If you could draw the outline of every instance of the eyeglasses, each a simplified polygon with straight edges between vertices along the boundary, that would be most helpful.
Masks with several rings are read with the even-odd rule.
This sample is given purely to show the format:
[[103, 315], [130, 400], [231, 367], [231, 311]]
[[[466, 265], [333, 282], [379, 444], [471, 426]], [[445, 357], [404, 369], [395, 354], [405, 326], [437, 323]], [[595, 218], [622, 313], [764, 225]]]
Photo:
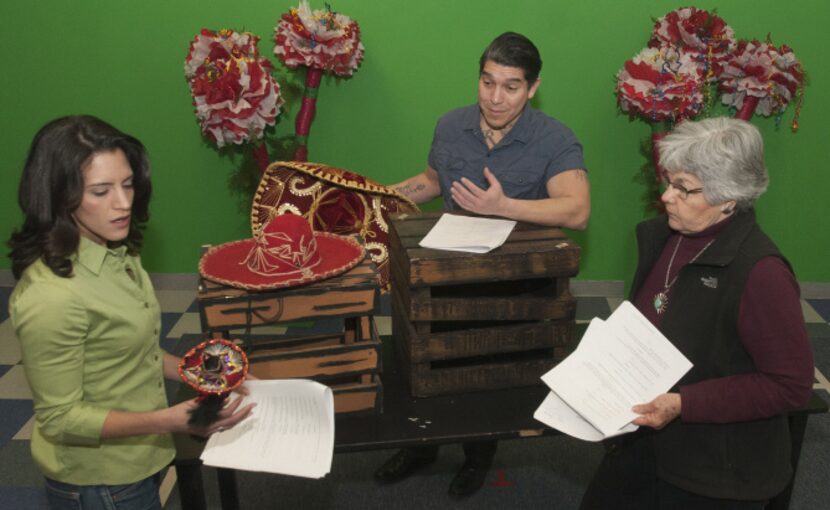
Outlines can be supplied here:
[[682, 185], [674, 182], [670, 181], [667, 173], [663, 173], [661, 181], [661, 189], [664, 193], [668, 188], [673, 188], [677, 193], [680, 199], [685, 201], [689, 195], [701, 193], [703, 192], [703, 188], [688, 189]]

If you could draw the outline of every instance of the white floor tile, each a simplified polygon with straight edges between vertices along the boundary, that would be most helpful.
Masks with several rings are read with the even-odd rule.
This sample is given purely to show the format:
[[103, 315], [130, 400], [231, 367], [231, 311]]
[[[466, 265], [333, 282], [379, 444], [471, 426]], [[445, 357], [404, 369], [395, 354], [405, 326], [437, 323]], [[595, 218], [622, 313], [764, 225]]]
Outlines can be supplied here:
[[173, 327], [167, 334], [167, 338], [179, 338], [184, 334], [201, 334], [201, 327], [200, 318], [198, 313], [190, 312], [192, 313], [184, 313]]
[[626, 298], [620, 297], [607, 297], [606, 300], [608, 303], [611, 312], [613, 313], [625, 299]]
[[826, 322], [812, 307], [807, 301], [802, 299], [801, 304], [805, 322], [810, 323], [821, 323]]
[[20, 346], [13, 329], [11, 321], [12, 320], [8, 319], [0, 323], [0, 364], [9, 365], [13, 365], [19, 363], [21, 359], [21, 355]]
[[28, 383], [25, 378], [24, 369], [22, 365], [15, 365], [5, 374], [0, 379], [0, 399], [13, 399], [32, 400], [32, 395]]
[[179, 313], [183, 313], [188, 309], [195, 299], [196, 295], [195, 291], [179, 290], [156, 290], [156, 295], [161, 307], [162, 312]]
[[390, 316], [375, 316], [375, 322], [379, 335], [383, 336], [387, 336], [392, 334], [392, 322]]

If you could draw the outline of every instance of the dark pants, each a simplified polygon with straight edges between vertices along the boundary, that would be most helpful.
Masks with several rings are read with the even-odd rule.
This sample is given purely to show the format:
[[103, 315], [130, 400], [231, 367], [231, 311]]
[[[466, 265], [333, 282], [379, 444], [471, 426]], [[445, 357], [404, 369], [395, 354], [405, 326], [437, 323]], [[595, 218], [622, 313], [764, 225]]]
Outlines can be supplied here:
[[614, 442], [614, 447], [609, 448], [583, 497], [580, 510], [763, 510], [768, 501], [743, 501], [712, 498], [689, 492], [659, 479], [656, 473], [656, 463], [649, 433], [637, 432], [624, 439]]
[[[486, 441], [466, 442], [462, 444], [466, 456], [467, 462], [476, 465], [489, 467], [495, 454], [497, 447], [497, 441], [493, 440], [491, 441]], [[411, 447], [411, 449], [418, 457], [431, 458], [437, 456], [439, 449], [438, 445]]]

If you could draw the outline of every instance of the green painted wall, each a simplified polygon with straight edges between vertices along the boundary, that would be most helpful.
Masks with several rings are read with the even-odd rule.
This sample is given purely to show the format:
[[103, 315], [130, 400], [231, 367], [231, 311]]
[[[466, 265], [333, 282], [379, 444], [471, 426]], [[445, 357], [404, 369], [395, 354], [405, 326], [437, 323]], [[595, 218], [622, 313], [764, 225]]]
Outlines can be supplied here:
[[[629, 279], [635, 262], [634, 224], [644, 217], [640, 185], [634, 180], [643, 161], [637, 149], [648, 127], [616, 113], [612, 78], [623, 62], [643, 47], [651, 31], [651, 19], [679, 6], [676, 2], [646, 0], [567, 2], [535, 1], [339, 0], [333, 6], [359, 21], [367, 51], [363, 65], [351, 80], [324, 79], [310, 144], [310, 159], [354, 170], [388, 184], [423, 170], [435, 121], [445, 110], [475, 101], [478, 55], [494, 36], [508, 29], [523, 32], [536, 42], [543, 56], [542, 85], [534, 105], [568, 124], [583, 141], [592, 184], [593, 212], [589, 231], [574, 235], [584, 248], [581, 279]], [[279, 15], [295, 3], [284, 0], [73, 1], [0, 2], [0, 43], [4, 56], [0, 79], [0, 239], [5, 240], [20, 220], [15, 193], [27, 146], [38, 127], [54, 117], [72, 113], [94, 113], [146, 142], [154, 167], [154, 195], [144, 257], [146, 268], [158, 272], [195, 272], [199, 246], [249, 236], [248, 219], [240, 203], [248, 200], [229, 191], [229, 180], [239, 162], [239, 154], [221, 154], [201, 139], [182, 72], [189, 42], [201, 27], [245, 29], [261, 35], [260, 50], [273, 59], [271, 37]], [[765, 136], [771, 187], [758, 203], [761, 222], [791, 260], [801, 281], [830, 281], [830, 266], [825, 261], [830, 242], [830, 229], [823, 225], [830, 181], [824, 168], [827, 131], [821, 120], [830, 118], [826, 27], [830, 17], [830, 3], [818, 0], [787, 3], [777, 0], [697, 2], [698, 8], [716, 8], [740, 37], [764, 37], [771, 31], [775, 42], [791, 45], [811, 77], [797, 135], [785, 128], [793, 110], [786, 113], [783, 127], [776, 132], [773, 120], [755, 119]], [[292, 133], [297, 101], [289, 105], [275, 132], [276, 137]], [[277, 66], [278, 80], [284, 84], [303, 76]], [[0, 268], [10, 267], [5, 253], [0, 259]]]

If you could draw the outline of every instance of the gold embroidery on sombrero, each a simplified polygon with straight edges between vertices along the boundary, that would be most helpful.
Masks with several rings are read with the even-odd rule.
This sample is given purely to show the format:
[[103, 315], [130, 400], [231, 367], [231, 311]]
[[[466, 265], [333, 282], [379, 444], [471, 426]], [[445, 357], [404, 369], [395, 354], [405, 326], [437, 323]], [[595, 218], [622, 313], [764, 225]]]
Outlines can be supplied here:
[[[257, 238], [254, 247], [240, 264], [245, 264], [252, 272], [265, 276], [271, 276], [299, 274], [305, 276], [313, 274], [310, 270], [322, 262], [320, 258], [310, 262], [317, 251], [316, 239], [312, 236], [308, 241], [304, 236], [300, 238], [297, 251], [293, 250], [290, 237], [282, 232], [263, 234]], [[284, 265], [293, 266], [293, 270], [284, 270]], [[277, 262], [272, 262], [275, 258]]]
[[382, 200], [378, 197], [374, 197], [373, 200], [372, 210], [378, 212], [373, 215], [373, 220], [384, 233], [389, 234], [389, 228], [383, 216], [382, 212], [385, 208]]
[[289, 179], [289, 190], [294, 194], [301, 197], [310, 196], [322, 187], [322, 183], [319, 181], [314, 181], [310, 186], [302, 188], [300, 186], [305, 184], [305, 180], [304, 176], [294, 176]]
[[252, 207], [251, 216], [251, 224], [254, 231], [260, 230], [277, 215], [282, 214], [279, 210], [275, 210], [274, 206], [268, 204], [277, 204], [281, 202], [283, 194], [285, 190], [285, 183], [271, 174], [266, 180], [264, 179], [259, 186], [254, 196], [254, 203], [259, 204], [263, 204], [261, 208]]
[[272, 219], [276, 216], [288, 213], [292, 213], [300, 216], [304, 216], [300, 209], [295, 205], [290, 203], [281, 204], [276, 210], [274, 215], [270, 215], [264, 223], [265, 225]]
[[387, 248], [384, 244], [375, 242], [365, 243], [365, 248], [370, 254], [372, 261], [376, 264], [380, 264], [386, 260], [388, 256], [388, 252]]

